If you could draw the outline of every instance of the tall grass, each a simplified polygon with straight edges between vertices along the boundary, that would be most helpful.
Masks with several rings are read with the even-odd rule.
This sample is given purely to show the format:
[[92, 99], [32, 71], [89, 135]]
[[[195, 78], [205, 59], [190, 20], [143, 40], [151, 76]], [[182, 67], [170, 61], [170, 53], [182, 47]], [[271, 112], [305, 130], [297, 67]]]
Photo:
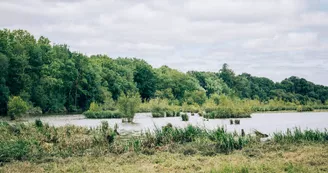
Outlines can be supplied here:
[[286, 143], [305, 142], [305, 141], [312, 142], [328, 142], [328, 131], [326, 128], [325, 131], [313, 130], [302, 130], [299, 128], [295, 128], [293, 129], [287, 129], [287, 131], [285, 132], [278, 132], [273, 134], [273, 139], [275, 142], [282, 143]]
[[[250, 144], [259, 144], [256, 138], [249, 135], [240, 135], [227, 132], [224, 128], [218, 128], [214, 130], [207, 130], [202, 128], [189, 125], [184, 128], [178, 128], [174, 127], [170, 124], [161, 128], [157, 128], [153, 131], [148, 131], [138, 136], [131, 135], [118, 137], [116, 131], [111, 128], [107, 121], [103, 121], [99, 127], [93, 128], [88, 128], [73, 126], [53, 127], [38, 120], [34, 123], [26, 124], [9, 124], [4, 122], [0, 122], [0, 162], [9, 162], [15, 160], [37, 160], [52, 157], [67, 157], [89, 155], [97, 156], [109, 153], [120, 154], [126, 152], [139, 152], [147, 154], [152, 154], [157, 151], [161, 151], [182, 152], [186, 154], [191, 154], [199, 152], [205, 155], [212, 155], [218, 153], [223, 153], [227, 154], [242, 149]], [[309, 141], [316, 142], [328, 142], [328, 131], [321, 132], [316, 130], [304, 130], [296, 129], [293, 131], [289, 130], [285, 133], [275, 133], [273, 136], [273, 143], [286, 143], [305, 142]]]
[[144, 135], [145, 139], [144, 138], [143, 143], [146, 147], [157, 146], [162, 146], [174, 143], [182, 144], [195, 142], [200, 141], [208, 141], [205, 143], [206, 147], [204, 149], [204, 145], [198, 146], [198, 149], [201, 150], [205, 149], [212, 148], [214, 153], [229, 153], [235, 150], [241, 149], [251, 140], [249, 136], [245, 137], [235, 136], [231, 133], [226, 132], [225, 128], [218, 128], [214, 130], [207, 130], [197, 127], [189, 125], [185, 128], [175, 128], [169, 125], [162, 128], [163, 129], [157, 128], [154, 133], [148, 132]]

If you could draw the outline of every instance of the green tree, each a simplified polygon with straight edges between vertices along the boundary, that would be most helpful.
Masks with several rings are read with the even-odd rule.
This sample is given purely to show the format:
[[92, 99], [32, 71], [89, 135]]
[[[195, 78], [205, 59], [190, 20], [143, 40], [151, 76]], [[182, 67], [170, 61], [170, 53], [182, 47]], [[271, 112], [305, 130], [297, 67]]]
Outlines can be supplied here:
[[234, 74], [233, 70], [229, 69], [229, 68], [228, 64], [224, 63], [222, 67], [222, 68], [219, 73], [219, 77], [231, 88], [235, 85], [235, 72]]
[[186, 90], [184, 98], [186, 103], [190, 104], [197, 103], [195, 104], [201, 105], [206, 102], [207, 97], [205, 91], [198, 90], [196, 91], [189, 92], [187, 91]]
[[156, 77], [152, 67], [145, 62], [140, 62], [142, 63], [137, 63], [134, 74], [134, 82], [136, 82], [136, 85], [143, 100], [145, 99], [147, 100], [153, 97], [155, 97], [154, 96], [156, 89]]
[[9, 64], [8, 59], [4, 54], [0, 53], [0, 115], [2, 114], [6, 114], [7, 110], [7, 104], [9, 97], [9, 93], [10, 95], [9, 89], [6, 85], [7, 76], [7, 72]]

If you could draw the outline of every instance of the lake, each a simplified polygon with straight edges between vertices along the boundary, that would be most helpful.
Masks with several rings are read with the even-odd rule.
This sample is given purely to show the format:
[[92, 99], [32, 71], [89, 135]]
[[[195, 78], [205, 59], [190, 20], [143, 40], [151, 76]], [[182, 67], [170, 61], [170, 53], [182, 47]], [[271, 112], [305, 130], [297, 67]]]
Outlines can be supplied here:
[[87, 119], [82, 115], [61, 115], [37, 117], [29, 117], [24, 120], [32, 122], [39, 118], [44, 122], [55, 126], [74, 125], [88, 127], [96, 127], [100, 125], [101, 121], [107, 121], [112, 128], [117, 123], [119, 127], [118, 131], [121, 133], [139, 133], [148, 130], [152, 130], [157, 127], [161, 127], [170, 122], [175, 127], [185, 127], [189, 124], [208, 129], [214, 129], [217, 127], [224, 127], [231, 132], [235, 131], [240, 132], [242, 128], [247, 133], [252, 133], [255, 129], [260, 131], [263, 133], [272, 134], [273, 132], [284, 131], [288, 128], [300, 127], [302, 129], [314, 129], [323, 130], [328, 127], [328, 112], [310, 112], [300, 113], [294, 112], [296, 113], [256, 113], [252, 114], [252, 118], [244, 118], [240, 119], [240, 125], [230, 125], [230, 119], [212, 119], [206, 120], [196, 114], [192, 116], [188, 113], [189, 121], [182, 121], [180, 117], [152, 118], [150, 113], [140, 113], [136, 114], [133, 124], [123, 123], [121, 119]]

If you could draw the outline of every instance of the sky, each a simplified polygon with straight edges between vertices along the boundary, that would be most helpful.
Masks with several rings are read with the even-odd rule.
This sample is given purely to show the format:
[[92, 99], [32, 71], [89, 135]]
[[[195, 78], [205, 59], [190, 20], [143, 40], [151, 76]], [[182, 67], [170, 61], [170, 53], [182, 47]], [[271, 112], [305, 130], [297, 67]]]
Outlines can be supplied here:
[[38, 0], [0, 0], [0, 29], [25, 29], [37, 37], [42, 35], [50, 39], [53, 44], [68, 44], [71, 50], [80, 52], [87, 55], [98, 54], [106, 54], [112, 58], [121, 57], [134, 57], [143, 59], [155, 67], [166, 65], [184, 72], [191, 70], [217, 72], [225, 62], [238, 74], [246, 72], [256, 76], [267, 77], [275, 81], [280, 81], [291, 76], [303, 77], [317, 84], [328, 85], [328, 0], [160, 0]]

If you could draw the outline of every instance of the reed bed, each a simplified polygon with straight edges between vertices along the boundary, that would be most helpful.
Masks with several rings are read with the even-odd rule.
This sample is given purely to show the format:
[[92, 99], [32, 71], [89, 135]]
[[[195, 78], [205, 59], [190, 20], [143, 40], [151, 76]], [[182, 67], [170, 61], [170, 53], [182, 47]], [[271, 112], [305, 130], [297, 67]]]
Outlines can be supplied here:
[[328, 142], [328, 131], [326, 128], [324, 131], [314, 130], [310, 129], [302, 130], [299, 128], [295, 128], [293, 129], [287, 129], [287, 131], [285, 132], [278, 132], [273, 134], [273, 139], [275, 142], [282, 143], [290, 143], [309, 142]]
[[[99, 127], [95, 128], [87, 128], [75, 126], [71, 126], [56, 127], [45, 124], [36, 119], [35, 123], [26, 124], [22, 123], [14, 124], [9, 124], [5, 122], [0, 122], [0, 162], [4, 163], [19, 160], [25, 160], [36, 161], [55, 157], [64, 158], [78, 156], [102, 156], [110, 153], [117, 154], [122, 154], [128, 152], [142, 153], [150, 156], [156, 152], [165, 151], [176, 153], [182, 153], [187, 155], [197, 153], [204, 155], [215, 155], [219, 153], [228, 154], [236, 150], [241, 150], [248, 146], [260, 146], [260, 142], [257, 138], [247, 134], [240, 135], [228, 132], [223, 128], [218, 128], [214, 130], [209, 130], [189, 125], [184, 128], [178, 128], [174, 127], [170, 124], [152, 131], [148, 131], [138, 136], [129, 135], [125, 136], [118, 136], [117, 127], [113, 129], [109, 126], [107, 121], [103, 121]], [[327, 130], [323, 131], [313, 130], [303, 130], [298, 128], [282, 133], [275, 133], [272, 138], [271, 145], [275, 145], [276, 143], [285, 144], [302, 143], [307, 142], [324, 143], [328, 142], [328, 134]]]

